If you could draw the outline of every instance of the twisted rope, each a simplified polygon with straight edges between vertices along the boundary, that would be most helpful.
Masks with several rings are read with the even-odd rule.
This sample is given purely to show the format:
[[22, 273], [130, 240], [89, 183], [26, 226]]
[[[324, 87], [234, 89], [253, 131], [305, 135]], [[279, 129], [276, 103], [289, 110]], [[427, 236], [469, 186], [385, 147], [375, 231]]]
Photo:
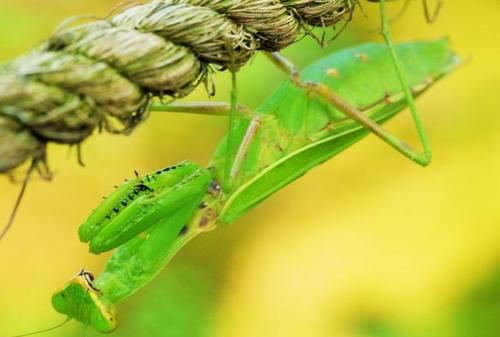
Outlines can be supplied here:
[[149, 3], [128, 8], [106, 20], [97, 20], [58, 32], [32, 53], [0, 67], [0, 172], [7, 172], [29, 159], [41, 162], [45, 160], [45, 147], [48, 142], [79, 144], [97, 128], [116, 133], [129, 133], [147, 117], [148, 105], [152, 97], [167, 95], [176, 98], [188, 95], [201, 81], [205, 81], [212, 64], [221, 69], [236, 69], [244, 65], [257, 50], [278, 51], [296, 41], [299, 35], [313, 26], [332, 26], [341, 21], [349, 20], [356, 0], [155, 0]]

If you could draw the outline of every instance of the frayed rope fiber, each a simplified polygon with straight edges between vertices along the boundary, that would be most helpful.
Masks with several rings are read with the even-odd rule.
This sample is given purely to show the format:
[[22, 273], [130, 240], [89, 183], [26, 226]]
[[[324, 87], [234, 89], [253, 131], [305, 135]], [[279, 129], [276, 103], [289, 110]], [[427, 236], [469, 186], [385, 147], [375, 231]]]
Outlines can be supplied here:
[[157, 0], [128, 8], [106, 20], [97, 20], [59, 31], [32, 53], [0, 66], [0, 172], [6, 172], [20, 165], [27, 160], [45, 161], [45, 144], [52, 142], [67, 144], [79, 144], [97, 128], [116, 133], [129, 133], [146, 118], [151, 97], [183, 97], [192, 91], [200, 82], [205, 80], [212, 64], [221, 69], [237, 69], [245, 64], [257, 50], [278, 51], [296, 41], [299, 35], [313, 26], [327, 27], [349, 19], [356, 0]]

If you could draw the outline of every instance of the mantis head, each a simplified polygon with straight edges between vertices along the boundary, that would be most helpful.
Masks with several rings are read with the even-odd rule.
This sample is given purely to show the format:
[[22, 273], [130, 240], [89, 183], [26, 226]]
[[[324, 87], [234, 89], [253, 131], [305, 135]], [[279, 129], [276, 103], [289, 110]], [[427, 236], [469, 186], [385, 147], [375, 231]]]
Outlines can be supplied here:
[[110, 301], [97, 289], [93, 285], [94, 276], [91, 273], [82, 269], [74, 278], [52, 296], [52, 304], [54, 308], [58, 312], [83, 323], [83, 324], [92, 326], [98, 331], [102, 333], [109, 333], [116, 329], [117, 325], [117, 314], [114, 304]]

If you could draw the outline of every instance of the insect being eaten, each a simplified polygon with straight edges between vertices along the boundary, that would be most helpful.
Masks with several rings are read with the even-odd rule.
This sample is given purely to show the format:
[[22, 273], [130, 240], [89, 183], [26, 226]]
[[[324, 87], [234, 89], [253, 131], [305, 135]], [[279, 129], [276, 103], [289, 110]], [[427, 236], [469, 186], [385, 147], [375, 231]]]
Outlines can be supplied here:
[[[114, 304], [133, 294], [153, 279], [176, 253], [190, 240], [199, 234], [213, 229], [218, 225], [232, 223], [273, 193], [295, 180], [311, 169], [353, 145], [368, 134], [373, 133], [408, 158], [424, 167], [431, 160], [431, 150], [413, 99], [455, 68], [459, 62], [457, 56], [450, 51], [447, 40], [411, 43], [394, 46], [390, 34], [384, 0], [379, 0], [382, 30], [387, 45], [369, 44], [335, 53], [315, 63], [300, 73], [291, 63], [275, 52], [267, 54], [271, 60], [290, 75], [290, 79], [254, 112], [237, 104], [235, 77], [231, 104], [175, 104], [146, 106], [154, 110], [179, 111], [218, 114], [228, 112], [230, 123], [228, 135], [217, 149], [208, 168], [188, 161], [128, 181], [104, 200], [81, 226], [79, 232], [80, 240], [89, 244], [90, 252], [98, 254], [117, 248], [109, 260], [103, 273], [96, 279], [87, 271], [81, 271], [62, 289], [53, 295], [52, 304], [57, 311], [103, 333], [111, 332], [118, 326]], [[409, 106], [423, 146], [423, 153], [418, 153], [380, 126]], [[194, 1], [173, 1], [180, 4], [191, 3]], [[122, 19], [127, 22], [133, 18], [125, 15]], [[33, 157], [33, 164], [42, 159]], [[89, 33], [83, 30], [78, 37]], [[387, 69], [395, 69], [391, 74], [387, 73]], [[354, 7], [355, 1], [346, 1]], [[237, 68], [228, 66], [234, 73]]]
[[[55, 310], [103, 333], [112, 332], [117, 326], [116, 303], [130, 296], [152, 280], [178, 251], [191, 239], [220, 225], [232, 223], [273, 193], [295, 180], [314, 167], [333, 157], [368, 135], [370, 131], [332, 105], [322, 96], [309, 94], [288, 80], [252, 114], [242, 113], [238, 115], [232, 141], [238, 145], [231, 167], [231, 182], [225, 188], [219, 183], [223, 180], [227, 159], [227, 147], [230, 141], [227, 137], [219, 145], [208, 168], [188, 161], [129, 180], [118, 188], [99, 205], [79, 229], [80, 241], [88, 243], [92, 253], [98, 254], [117, 249], [109, 259], [103, 272], [94, 280], [87, 271], [78, 273], [68, 284], [54, 294], [52, 301]], [[379, 125], [389, 120], [408, 106], [396, 73], [386, 73], [392, 62], [383, 45], [369, 44], [335, 53], [313, 64], [301, 73], [302, 78], [324, 85], [361, 110], [366, 117]], [[458, 66], [460, 59], [450, 50], [447, 39], [427, 42], [418, 42], [396, 45], [396, 49], [414, 95], [418, 96]]]
[[[70, 27], [64, 25], [36, 51], [0, 66], [0, 172], [8, 173], [28, 160], [32, 162], [23, 180], [21, 190], [7, 224], [0, 233], [0, 241], [11, 227], [31, 174], [38, 171], [44, 179], [50, 179], [52, 175], [47, 162], [46, 144], [52, 142], [77, 146], [80, 163], [80, 144], [97, 129], [127, 135], [148, 116], [153, 98], [170, 96], [175, 99], [186, 96], [200, 83], [204, 83], [210, 95], [214, 90], [210, 74], [217, 68], [233, 71], [233, 86], [230, 105], [199, 104], [195, 107], [175, 104], [155, 108], [169, 111], [195, 109], [199, 113], [216, 114], [229, 111], [229, 133], [233, 132], [236, 119], [237, 97], [236, 72], [259, 50], [264, 51], [278, 67], [289, 73], [296, 85], [329, 97], [332, 103], [343, 109], [348, 116], [356, 119], [398, 150], [423, 166], [430, 161], [431, 153], [427, 138], [409, 91], [405, 91], [423, 146], [423, 154], [415, 153], [362, 117], [361, 113], [339, 97], [314, 84], [301, 82], [295, 67], [277, 52], [296, 41], [301, 34], [313, 35], [312, 27], [340, 27], [334, 35], [340, 34], [351, 19], [356, 6], [362, 6], [358, 0], [288, 0], [284, 1], [260, 0], [157, 0], [144, 4], [131, 6], [108, 18]], [[379, 1], [383, 33], [405, 88], [407, 84], [392, 48], [385, 0]], [[431, 11], [426, 0], [422, 0], [427, 21], [433, 21], [441, 9], [441, 1], [437, 2], [436, 11]], [[226, 186], [230, 179], [229, 165], [223, 182]], [[228, 155], [234, 152], [235, 144], [228, 144]], [[405, 0], [403, 8], [407, 7], [411, 0]]]

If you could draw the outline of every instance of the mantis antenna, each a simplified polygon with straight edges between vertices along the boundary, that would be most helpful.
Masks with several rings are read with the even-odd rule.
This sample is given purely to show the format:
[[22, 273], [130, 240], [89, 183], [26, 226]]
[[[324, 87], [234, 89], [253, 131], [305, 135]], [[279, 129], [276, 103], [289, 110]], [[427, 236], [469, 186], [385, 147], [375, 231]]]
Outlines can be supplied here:
[[12, 336], [10, 337], [23, 337], [35, 335], [44, 333], [52, 331], [57, 329], [63, 326], [71, 320], [71, 318], [69, 317], [61, 323], [52, 327], [40, 330], [33, 332]]

